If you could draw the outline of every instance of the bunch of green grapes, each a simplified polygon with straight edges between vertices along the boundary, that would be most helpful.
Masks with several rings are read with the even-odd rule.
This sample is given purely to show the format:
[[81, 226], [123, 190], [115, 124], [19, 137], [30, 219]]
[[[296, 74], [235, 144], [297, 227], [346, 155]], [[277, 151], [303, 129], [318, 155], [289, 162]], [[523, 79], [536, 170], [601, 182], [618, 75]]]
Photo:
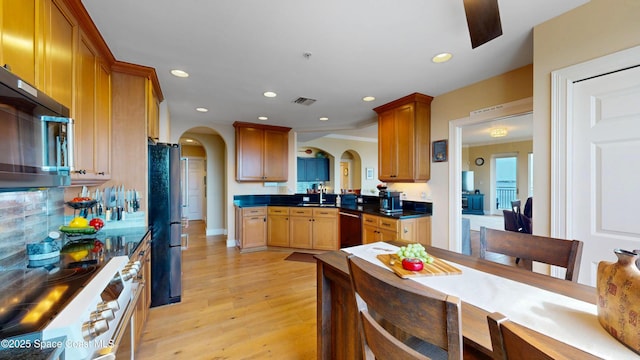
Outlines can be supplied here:
[[423, 245], [418, 243], [412, 244], [400, 247], [396, 254], [401, 261], [405, 258], [416, 258], [428, 264], [433, 263], [434, 259], [427, 253]]

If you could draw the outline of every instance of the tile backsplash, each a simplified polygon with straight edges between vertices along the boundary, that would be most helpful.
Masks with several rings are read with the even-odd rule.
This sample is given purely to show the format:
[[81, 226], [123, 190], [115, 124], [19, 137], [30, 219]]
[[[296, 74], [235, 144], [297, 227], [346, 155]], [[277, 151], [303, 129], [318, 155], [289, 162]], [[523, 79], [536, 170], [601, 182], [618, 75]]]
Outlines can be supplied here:
[[47, 237], [49, 231], [55, 230], [64, 223], [64, 188], [52, 188], [41, 190], [6, 192], [0, 192], [0, 270], [23, 267], [27, 266], [26, 244], [39, 242]]

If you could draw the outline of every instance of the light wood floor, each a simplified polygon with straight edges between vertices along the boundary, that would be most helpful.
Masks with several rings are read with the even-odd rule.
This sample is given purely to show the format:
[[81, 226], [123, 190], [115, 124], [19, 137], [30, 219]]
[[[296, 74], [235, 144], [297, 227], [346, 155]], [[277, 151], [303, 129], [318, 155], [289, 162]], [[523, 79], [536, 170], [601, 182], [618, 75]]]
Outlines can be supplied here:
[[191, 222], [187, 230], [190, 235], [188, 249], [183, 254], [183, 295], [181, 303], [151, 309], [150, 314], [136, 359], [271, 359], [316, 359], [316, 264], [283, 260], [291, 253], [269, 251], [241, 254], [234, 248], [227, 248], [224, 236], [205, 236], [203, 222]]
[[[297, 360], [316, 359], [316, 264], [283, 260], [290, 252], [267, 251], [241, 254], [234, 248], [226, 248], [226, 238], [222, 236], [206, 237], [203, 222], [191, 222], [186, 231], [190, 234], [188, 250], [183, 253], [183, 297], [181, 303], [151, 309], [150, 314], [136, 359], [213, 359], [217, 360], [252, 359], [288, 359]], [[477, 231], [471, 231], [472, 256], [479, 256], [479, 236]], [[493, 261], [514, 264], [512, 259], [498, 255]]]

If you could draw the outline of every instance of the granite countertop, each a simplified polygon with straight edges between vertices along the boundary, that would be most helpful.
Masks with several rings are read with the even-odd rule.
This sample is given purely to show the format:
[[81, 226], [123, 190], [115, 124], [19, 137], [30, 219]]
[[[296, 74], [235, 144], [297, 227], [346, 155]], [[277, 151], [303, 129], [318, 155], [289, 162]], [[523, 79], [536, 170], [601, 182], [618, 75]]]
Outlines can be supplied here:
[[338, 207], [335, 203], [338, 194], [325, 194], [323, 198], [327, 200], [321, 206], [316, 194], [297, 194], [295, 195], [240, 195], [234, 197], [234, 206], [242, 208], [265, 206], [309, 207], [337, 208], [341, 209], [361, 212], [361, 213], [397, 219], [403, 219], [432, 216], [432, 204], [424, 202], [404, 201], [404, 207], [402, 212], [392, 213], [384, 213], [380, 211], [379, 204], [379, 198], [375, 196], [362, 196], [362, 203], [355, 202], [355, 198], [351, 201], [342, 202]]

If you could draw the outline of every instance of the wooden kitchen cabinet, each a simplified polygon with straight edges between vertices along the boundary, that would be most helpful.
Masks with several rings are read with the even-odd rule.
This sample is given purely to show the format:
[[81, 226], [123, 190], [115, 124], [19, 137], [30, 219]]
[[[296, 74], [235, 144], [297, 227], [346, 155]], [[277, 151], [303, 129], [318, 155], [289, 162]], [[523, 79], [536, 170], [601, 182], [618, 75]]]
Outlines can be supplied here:
[[102, 60], [87, 37], [81, 32], [80, 40], [77, 55], [76, 80], [76, 102], [73, 116], [75, 121], [75, 170], [72, 176], [72, 181], [77, 184], [99, 182], [110, 180], [111, 142], [111, 93], [110, 70], [106, 63]]
[[152, 83], [149, 81], [147, 84], [147, 104], [148, 112], [147, 129], [148, 137], [155, 140], [159, 140], [159, 105], [160, 105], [157, 93], [156, 92]]
[[77, 30], [77, 22], [60, 0], [22, 0], [18, 1], [2, 0], [0, 6], [0, 64], [9, 66], [12, 72], [65, 106], [71, 109], [73, 104], [73, 73], [74, 35]]
[[430, 156], [431, 152], [430, 143], [430, 104], [433, 98], [419, 93], [415, 93], [373, 109], [378, 115], [378, 132], [379, 180], [387, 182], [427, 182], [430, 178]]
[[309, 208], [291, 207], [290, 212], [289, 233], [290, 247], [303, 249], [326, 250], [337, 250], [339, 247], [338, 230], [338, 208], [329, 208], [313, 207]]
[[259, 249], [266, 248], [267, 242], [267, 206], [262, 206], [260, 207], [250, 207], [246, 208], [236, 207], [236, 245], [240, 250]]
[[339, 249], [338, 228], [338, 208], [313, 208], [312, 243], [312, 248], [316, 250], [335, 250]]
[[297, 157], [297, 181], [330, 181], [329, 172], [329, 158], [313, 158]]
[[44, 42], [43, 46], [44, 58], [43, 64], [44, 70], [42, 73], [44, 78], [40, 87], [47, 94], [60, 103], [71, 109], [73, 105], [73, 98], [74, 90], [73, 79], [74, 35], [78, 30], [78, 24], [75, 18], [71, 14], [67, 7], [59, 0], [50, 0], [45, 2], [45, 7], [44, 11], [46, 19], [51, 20], [45, 23], [43, 36]]
[[289, 247], [290, 240], [289, 231], [289, 207], [268, 206], [267, 229], [267, 244], [270, 246]]
[[362, 220], [363, 224], [363, 244], [381, 241], [387, 241], [398, 240], [399, 234], [399, 220], [368, 214], [363, 214]]
[[236, 181], [243, 182], [288, 181], [288, 135], [290, 128], [238, 122], [234, 123], [236, 138]]
[[290, 210], [290, 226], [289, 231], [290, 243], [290, 247], [304, 249], [311, 249], [313, 245], [312, 237], [313, 239], [313, 208], [308, 208], [292, 207]]
[[37, 51], [36, 53], [38, 36], [36, 10], [39, 1], [35, 0], [23, 0], [17, 1], [1, 0], [0, 23], [0, 65], [8, 65], [12, 72], [34, 86], [38, 85], [36, 81]]
[[368, 214], [364, 214], [362, 219], [363, 225], [363, 236], [362, 240], [364, 244], [381, 241], [390, 241], [399, 240], [414, 243], [418, 242], [427, 245], [431, 245], [431, 217], [423, 217], [404, 219], [394, 219], [387, 217]]
[[431, 245], [431, 217], [424, 217], [405, 219], [400, 220], [399, 229], [399, 235], [398, 240], [413, 243], [420, 243], [424, 245]]

